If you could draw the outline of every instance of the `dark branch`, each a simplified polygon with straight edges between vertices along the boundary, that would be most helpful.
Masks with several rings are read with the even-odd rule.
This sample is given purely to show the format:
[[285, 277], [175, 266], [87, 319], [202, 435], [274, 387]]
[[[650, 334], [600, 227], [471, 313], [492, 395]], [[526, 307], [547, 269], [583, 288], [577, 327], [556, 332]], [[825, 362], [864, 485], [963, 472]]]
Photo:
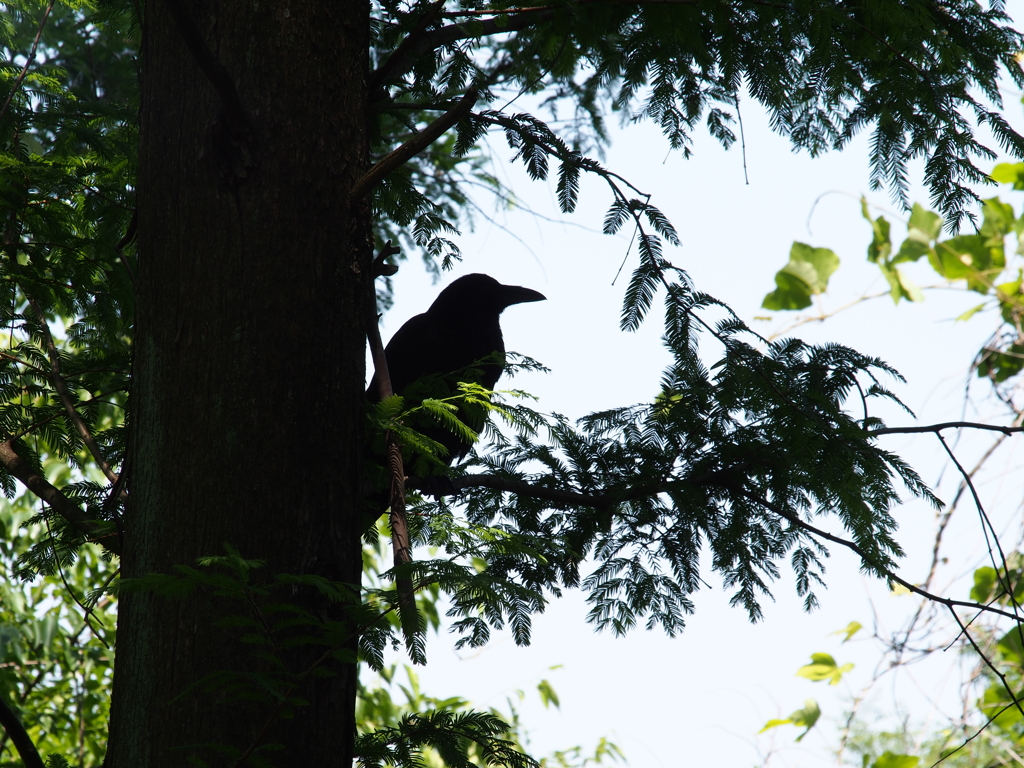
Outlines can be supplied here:
[[113, 484], [119, 480], [118, 474], [114, 472], [88, 427], [77, 410], [67, 389], [60, 367], [59, 354], [50, 332], [46, 316], [37, 301], [30, 297], [28, 302], [36, 314], [46, 346], [51, 368], [50, 379], [65, 409], [66, 414], [78, 432], [88, 450], [107, 479]]
[[496, 16], [467, 23], [458, 23], [428, 31], [414, 30], [370, 77], [375, 88], [400, 77], [411, 70], [418, 58], [428, 52], [460, 40], [481, 38], [491, 35], [521, 30], [554, 17], [559, 9], [546, 8], [542, 9], [524, 9], [522, 13], [510, 16]]
[[115, 554], [120, 554], [121, 548], [119, 539], [108, 524], [91, 518], [24, 459], [15, 452], [11, 440], [0, 442], [0, 464], [29, 490], [45, 502], [72, 526], [85, 535], [92, 541], [100, 544]]
[[[417, 45], [432, 23], [437, 19], [445, 4], [446, 0], [436, 0], [420, 17], [416, 26], [370, 77], [369, 90], [371, 94], [378, 90], [389, 75], [405, 58], [408, 53]], [[404, 74], [404, 70], [397, 75]]]
[[931, 432], [938, 433], [942, 430], [954, 428], [967, 428], [991, 431], [997, 431], [1009, 436], [1015, 433], [1024, 432], [1024, 426], [1012, 427], [970, 422], [957, 421], [917, 427], [889, 427], [869, 430], [870, 435], [927, 433]]
[[26, 768], [44, 768], [44, 763], [31, 739], [14, 711], [4, 701], [0, 696], [0, 724], [4, 729], [17, 751]]
[[478, 91], [471, 87], [454, 108], [439, 117], [417, 134], [390, 153], [369, 169], [365, 175], [356, 182], [350, 193], [349, 200], [350, 204], [358, 202], [371, 191], [374, 186], [399, 167], [426, 148], [469, 113], [479, 97]]
[[[655, 486], [647, 485], [635, 486], [620, 493], [593, 495], [535, 486], [523, 481], [487, 474], [467, 475], [453, 479], [452, 483], [456, 490], [477, 487], [490, 488], [562, 504], [571, 504], [596, 508], [606, 508], [610, 505], [679, 488], [685, 486], [722, 485], [769, 510], [809, 533], [852, 550], [876, 571], [912, 592], [948, 608], [960, 607], [995, 614], [1018, 621], [1022, 618], [1017, 614], [988, 605], [938, 596], [907, 581], [877, 561], [855, 543], [813, 526], [767, 500], [746, 491], [733, 483], [721, 482], [725, 474], [720, 472], [690, 481], [666, 482]], [[418, 488], [423, 484], [422, 478], [409, 477], [406, 483], [407, 487]]]
[[1017, 614], [988, 605], [972, 602], [955, 600], [939, 596], [925, 590], [903, 579], [886, 567], [878, 562], [855, 543], [829, 533], [805, 522], [799, 518], [765, 499], [737, 488], [740, 494], [752, 501], [761, 505], [795, 525], [808, 532], [849, 549], [857, 554], [876, 571], [883, 574], [889, 579], [916, 594], [936, 603], [944, 605], [951, 610], [955, 607], [962, 607], [983, 612], [993, 613], [1020, 622], [1022, 618]]
[[[389, 429], [385, 432], [386, 458], [390, 481], [390, 513], [389, 520], [392, 531], [392, 542], [399, 617], [409, 650], [414, 650], [416, 636], [419, 631], [419, 620], [415, 599], [415, 588], [409, 575], [401, 571], [402, 566], [407, 566], [412, 562], [411, 541], [405, 505], [405, 474], [401, 448], [393, 431]], [[378, 389], [375, 393], [379, 400], [392, 396], [393, 392], [385, 349], [379, 332], [378, 317], [374, 285], [371, 281], [368, 297], [367, 335], [373, 361]], [[386, 258], [399, 252], [389, 239], [372, 265], [375, 271], [384, 264]]]

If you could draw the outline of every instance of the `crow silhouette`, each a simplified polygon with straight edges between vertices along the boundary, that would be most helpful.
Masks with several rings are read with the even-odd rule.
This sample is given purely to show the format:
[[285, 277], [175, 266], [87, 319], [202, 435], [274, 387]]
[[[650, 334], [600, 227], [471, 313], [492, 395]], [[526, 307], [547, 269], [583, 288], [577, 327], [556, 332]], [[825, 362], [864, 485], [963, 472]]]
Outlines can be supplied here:
[[[427, 311], [410, 319], [395, 333], [385, 349], [393, 393], [405, 396], [407, 407], [416, 405], [427, 397], [443, 398], [458, 394], [457, 382], [477, 383], [488, 389], [493, 389], [504, 368], [504, 343], [499, 321], [500, 314], [510, 305], [546, 300], [541, 293], [524, 287], [504, 285], [486, 274], [470, 274], [455, 280], [441, 292]], [[465, 456], [473, 444], [435, 421], [420, 420], [410, 426], [444, 446], [448, 463]], [[459, 409], [459, 418], [477, 433], [483, 428], [486, 417], [484, 408], [465, 405]], [[371, 402], [379, 401], [379, 383], [376, 372], [366, 393]]]

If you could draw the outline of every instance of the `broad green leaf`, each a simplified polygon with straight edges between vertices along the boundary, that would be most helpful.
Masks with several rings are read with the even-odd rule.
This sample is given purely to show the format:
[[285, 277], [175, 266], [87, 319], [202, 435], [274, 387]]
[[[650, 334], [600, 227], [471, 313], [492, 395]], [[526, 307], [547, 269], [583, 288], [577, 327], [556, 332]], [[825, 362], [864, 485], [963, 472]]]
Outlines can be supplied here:
[[920, 761], [919, 757], [902, 754], [893, 753], [887, 750], [880, 756], [876, 760], [871, 763], [871, 768], [914, 768]]
[[1024, 276], [1019, 269], [1017, 279], [1000, 284], [995, 286], [997, 298], [999, 302], [1001, 314], [1005, 323], [1016, 324], [1024, 312], [1024, 293], [1021, 289], [1024, 282]]
[[908, 237], [901, 245], [899, 250], [896, 255], [892, 260], [892, 263], [914, 262], [918, 260], [923, 256], [931, 254], [932, 248], [930, 243], [922, 242]]
[[[1001, 681], [996, 681], [987, 687], [977, 703], [978, 708], [985, 717], [993, 718], [993, 724], [1004, 730], [1012, 731], [1024, 720], [1020, 712], [1011, 699], [1005, 687]], [[1016, 699], [1024, 704], [1024, 698], [1019, 692]]]
[[829, 278], [839, 266], [839, 258], [831, 249], [817, 248], [795, 241], [791, 248], [789, 263], [775, 275], [777, 289], [766, 296], [762, 305], [764, 308], [777, 310], [786, 309], [801, 309], [810, 305], [812, 295], [823, 293], [827, 288]]
[[897, 268], [895, 270], [898, 278], [903, 298], [913, 302], [919, 302], [924, 301], [924, 295], [918, 286], [901, 270]]
[[954, 281], [963, 279], [967, 281], [969, 289], [984, 294], [989, 293], [992, 282], [1005, 265], [1005, 256], [1000, 238], [998, 247], [991, 247], [988, 238], [980, 234], [958, 236], [937, 244], [935, 251], [929, 254], [929, 259], [934, 269], [947, 280]]
[[761, 307], [771, 310], [797, 310], [805, 308], [811, 305], [811, 295], [807, 283], [798, 277], [787, 272], [783, 269], [776, 273], [775, 281], [778, 288], [765, 296]]
[[821, 711], [816, 701], [812, 699], [807, 699], [804, 708], [794, 711], [790, 716], [790, 720], [795, 726], [807, 728], [804, 732], [797, 736], [796, 741], [799, 742], [810, 730], [816, 723], [821, 715]]
[[1018, 374], [1024, 369], [1024, 344], [1014, 343], [1003, 351], [995, 351], [985, 348], [981, 351], [980, 358], [976, 368], [978, 378], [990, 378], [996, 383], [1001, 383]]
[[937, 214], [925, 208], [915, 202], [908, 223], [908, 239], [930, 245], [939, 237], [943, 222], [942, 218]]
[[980, 231], [982, 235], [992, 239], [994, 246], [996, 240], [1001, 245], [1003, 239], [1013, 228], [1016, 218], [1012, 206], [1002, 202], [997, 198], [992, 198], [985, 201], [983, 205], [983, 223]]
[[868, 247], [868, 260], [873, 263], [879, 263], [888, 260], [892, 250], [890, 234], [890, 224], [885, 218], [880, 216], [876, 219], [871, 218], [866, 198], [861, 198], [862, 216], [872, 225], [872, 241]]
[[1024, 189], [1024, 163], [1001, 163], [996, 165], [989, 176], [998, 183], [1007, 184], [1013, 184], [1014, 188], [1018, 190]]
[[1018, 666], [1024, 661], [1024, 638], [1022, 638], [1022, 629], [1019, 627], [1014, 627], [1004, 634], [1000, 639], [998, 645], [999, 652], [1003, 659]]
[[852, 670], [854, 666], [851, 662], [839, 667], [831, 655], [824, 653], [811, 653], [812, 663], [804, 666], [798, 670], [797, 675], [815, 682], [819, 681], [828, 680], [830, 685], [836, 685], [840, 682], [842, 675]]

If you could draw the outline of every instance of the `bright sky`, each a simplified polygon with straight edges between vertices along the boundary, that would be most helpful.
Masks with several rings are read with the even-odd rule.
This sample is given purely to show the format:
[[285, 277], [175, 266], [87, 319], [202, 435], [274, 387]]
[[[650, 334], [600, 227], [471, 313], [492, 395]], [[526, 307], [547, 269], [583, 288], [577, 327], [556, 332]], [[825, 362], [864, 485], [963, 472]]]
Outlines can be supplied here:
[[[843, 644], [833, 633], [855, 620], [884, 633], [895, 630], [917, 604], [861, 577], [856, 559], [833, 548], [819, 611], [805, 615], [786, 570], [760, 625], [750, 625], [741, 610], [731, 608], [717, 576], [704, 572], [711, 588], [696, 595], [697, 610], [680, 638], [639, 630], [623, 640], [596, 634], [585, 622], [586, 606], [577, 592], [553, 604], [535, 623], [533, 646], [521, 650], [505, 635], [481, 650], [455, 653], [449, 634], [429, 638], [427, 668], [418, 670], [425, 689], [436, 696], [460, 695], [482, 706], [500, 706], [520, 688], [528, 693], [520, 708], [536, 756], [581, 744], [588, 750], [602, 735], [619, 744], [633, 766], [763, 765], [814, 767], [834, 764], [835, 726], [849, 700], [869, 679], [879, 656], [876, 645], [866, 641]], [[660, 133], [649, 126], [631, 126], [617, 134], [605, 165], [629, 179], [669, 216], [684, 240], [681, 248], [666, 247], [666, 257], [689, 271], [698, 288], [726, 301], [742, 317], [752, 323], [794, 239], [835, 250], [843, 261], [824, 304], [834, 309], [864, 294], [887, 290], [879, 273], [864, 260], [870, 230], [860, 216], [858, 197], [868, 191], [867, 140], [863, 136], [844, 152], [815, 159], [793, 154], [751, 102], [744, 110], [748, 186], [739, 146], [728, 152], [698, 135], [692, 160], [669, 154]], [[417, 264], [407, 263], [396, 278], [395, 307], [384, 319], [383, 338], [430, 304], [440, 287], [461, 274], [480, 272], [546, 293], [548, 302], [510, 307], [501, 320], [507, 347], [545, 362], [553, 373], [518, 376], [513, 384], [540, 397], [539, 408], [577, 418], [595, 410], [649, 400], [668, 356], [660, 347], [660, 303], [639, 333], [625, 334], [617, 328], [622, 295], [637, 254], [632, 250], [617, 284], [611, 285], [633, 233], [608, 238], [599, 232], [610, 197], [599, 180], [585, 181], [578, 211], [568, 218], [558, 213], [553, 184], [531, 182], [520, 167], [503, 164], [494, 169], [540, 218], [518, 209], [494, 212], [486, 199], [478, 201], [493, 217], [459, 239], [465, 260], [435, 287]], [[888, 297], [868, 302], [824, 323], [803, 325], [794, 332], [811, 342], [837, 341], [890, 362], [908, 378], [896, 391], [926, 424], [961, 418], [968, 365], [996, 322], [991, 316], [958, 323], [951, 320], [977, 302], [977, 296], [934, 290], [923, 304], [894, 308]], [[904, 704], [915, 722], [929, 717], [929, 699], [955, 712], [955, 678], [945, 678], [955, 650], [936, 662], [888, 677], [876, 694], [876, 712], [891, 714]], [[902, 573], [912, 582], [924, 579], [936, 516], [925, 505], [910, 504], [897, 511], [908, 556]], [[974, 511], [965, 507], [951, 527], [950, 566], [941, 587], [968, 572], [983, 558]], [[929, 482], [936, 482], [945, 466], [934, 438], [891, 438], [885, 445], [907, 457]], [[794, 676], [814, 651], [857, 664], [846, 685], [832, 688]], [[784, 727], [756, 735], [768, 719], [787, 716], [812, 697], [825, 711], [819, 726], [801, 744], [794, 744], [797, 728]], [[1018, 445], [995, 456], [998, 469], [982, 490], [994, 511], [1002, 500], [1007, 520], [1019, 498], [1019, 483], [997, 484], [1002, 471], [1022, 456]], [[561, 711], [543, 709], [533, 688], [542, 677], [550, 680], [561, 697]], [[796, 316], [778, 314], [769, 322], [753, 322], [754, 329], [766, 334], [788, 325]], [[868, 196], [892, 220], [901, 218], [885, 192]], [[1007, 94], [1007, 114], [1019, 127], [1024, 121], [1018, 95]], [[985, 405], [968, 419], [1007, 421], [997, 407]], [[967, 459], [988, 445], [986, 439], [961, 442]], [[892, 426], [913, 423], [909, 416], [887, 410], [883, 415]], [[939, 496], [950, 498], [949, 471]], [[963, 581], [955, 587], [956, 597], [967, 596]], [[1019, 209], [1021, 199], [999, 191]], [[912, 199], [928, 204], [918, 187]], [[922, 268], [919, 283], [933, 282]]]

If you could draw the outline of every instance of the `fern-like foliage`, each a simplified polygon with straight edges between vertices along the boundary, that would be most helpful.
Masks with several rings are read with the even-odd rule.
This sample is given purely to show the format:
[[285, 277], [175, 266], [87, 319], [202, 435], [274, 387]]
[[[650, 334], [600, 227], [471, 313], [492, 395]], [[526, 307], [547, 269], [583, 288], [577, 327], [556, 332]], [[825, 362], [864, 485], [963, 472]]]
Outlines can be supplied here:
[[[450, 596], [453, 627], [470, 646], [486, 643], [493, 628], [510, 627], [517, 642], [528, 643], [531, 617], [565, 586], [586, 591], [593, 624], [621, 635], [638, 625], [678, 633], [693, 610], [692, 594], [704, 584], [700, 563], [707, 562], [752, 621], [761, 618], [761, 603], [787, 560], [807, 610], [817, 605], [816, 586], [823, 584], [824, 558], [835, 531], [860, 555], [864, 571], [885, 579], [903, 553], [894, 536], [901, 490], [937, 505], [938, 500], [905, 461], [878, 446], [870, 433], [882, 423], [867, 410], [873, 400], [896, 401], [883, 379], [900, 377], [889, 365], [839, 345], [811, 345], [792, 339], [768, 343], [758, 338], [717, 301], [692, 289], [678, 274], [651, 267], [658, 284], [629, 300], [648, 307], [660, 287], [666, 298], [665, 344], [673, 358], [652, 401], [589, 415], [575, 424], [560, 415], [543, 419], [522, 405], [508, 407], [509, 422], [519, 430], [515, 437], [492, 431], [493, 445], [462, 466], [464, 519], [443, 502], [422, 502], [413, 509], [427, 521], [416, 529], [421, 541], [448, 553], [450, 558], [417, 563], [419, 580], [435, 583]], [[708, 346], [722, 351], [715, 364], [708, 366]]]

